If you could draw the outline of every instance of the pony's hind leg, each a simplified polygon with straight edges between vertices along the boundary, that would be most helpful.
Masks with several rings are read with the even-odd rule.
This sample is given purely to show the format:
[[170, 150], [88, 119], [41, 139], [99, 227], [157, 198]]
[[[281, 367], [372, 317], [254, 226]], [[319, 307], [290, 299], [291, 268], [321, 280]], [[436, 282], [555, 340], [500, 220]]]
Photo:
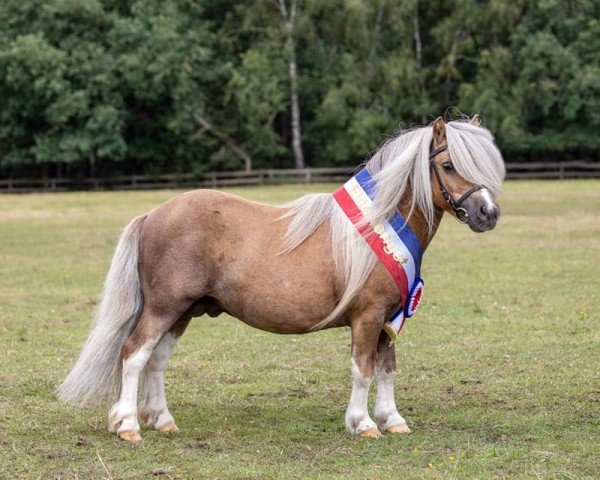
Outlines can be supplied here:
[[134, 330], [124, 343], [121, 352], [122, 368], [121, 381], [121, 393], [118, 401], [111, 409], [109, 413], [109, 431], [117, 433], [122, 439], [135, 442], [141, 440], [139, 424], [137, 418], [137, 400], [139, 376], [146, 366], [155, 348], [161, 341], [164, 335], [171, 327], [179, 317], [179, 313], [175, 315], [157, 314], [150, 307], [146, 305]]
[[375, 368], [375, 373], [377, 380], [377, 393], [374, 417], [381, 431], [386, 431], [390, 433], [398, 433], [409, 434], [410, 430], [407, 425], [405, 420], [398, 412], [395, 401], [394, 394], [394, 379], [396, 368], [395, 349], [388, 336], [385, 332], [381, 332], [377, 349], [377, 358]]
[[140, 418], [144, 426], [152, 427], [160, 431], [179, 431], [167, 405], [165, 390], [164, 372], [169, 358], [175, 345], [187, 327], [191, 319], [191, 315], [184, 315], [177, 322], [165, 335], [152, 354], [145, 369], [145, 379], [146, 395], [140, 410]]
[[345, 414], [345, 425], [349, 433], [366, 437], [380, 437], [381, 433], [376, 424], [370, 417], [368, 411], [368, 392], [374, 377], [377, 345], [378, 339], [382, 326], [378, 315], [363, 315], [352, 322], [352, 377], [353, 381], [351, 397]]

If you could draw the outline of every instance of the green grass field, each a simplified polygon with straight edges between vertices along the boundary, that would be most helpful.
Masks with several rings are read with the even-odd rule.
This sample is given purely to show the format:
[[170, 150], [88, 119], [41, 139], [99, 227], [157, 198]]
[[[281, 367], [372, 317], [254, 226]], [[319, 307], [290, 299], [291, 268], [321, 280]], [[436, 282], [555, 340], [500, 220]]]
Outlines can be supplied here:
[[[106, 431], [106, 407], [77, 410], [58, 403], [53, 391], [69, 370], [88, 331], [92, 312], [120, 229], [132, 218], [176, 194], [170, 191], [123, 193], [69, 193], [0, 197], [0, 479], [9, 478], [369, 478], [597, 478], [600, 473], [600, 317], [600, 181], [507, 182], [501, 201], [504, 214], [496, 230], [479, 236], [447, 218], [423, 261], [427, 289], [424, 305], [397, 341], [399, 370], [395, 387], [399, 408], [414, 431], [411, 435], [370, 440], [347, 436], [342, 418], [350, 391], [349, 330], [340, 329], [303, 336], [279, 336], [255, 330], [228, 316], [195, 319], [179, 344], [166, 374], [169, 406], [181, 430], [177, 435], [144, 430], [141, 445], [128, 445]], [[230, 191], [256, 200], [274, 203], [290, 199], [312, 190], [329, 191], [333, 185], [239, 188]]]

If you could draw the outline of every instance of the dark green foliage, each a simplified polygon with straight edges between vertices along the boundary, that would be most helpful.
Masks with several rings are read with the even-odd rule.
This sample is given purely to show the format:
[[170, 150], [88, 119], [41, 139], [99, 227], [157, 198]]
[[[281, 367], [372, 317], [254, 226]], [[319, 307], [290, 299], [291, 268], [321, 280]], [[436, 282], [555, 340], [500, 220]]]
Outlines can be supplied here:
[[[4, 0], [0, 5], [0, 165], [3, 175], [59, 174], [78, 175], [196, 171], [243, 168], [243, 161], [232, 145], [251, 156], [254, 168], [292, 166], [290, 81], [284, 21], [275, 1], [236, 2], [224, 0], [182, 1], [146, 0]], [[453, 105], [468, 113], [480, 112], [509, 159], [596, 158], [600, 142], [600, 8], [595, 0], [527, 0], [484, 2], [473, 0], [353, 0], [298, 0], [293, 35], [297, 62], [303, 150], [309, 166], [357, 163], [395, 130], [428, 121]], [[202, 127], [198, 119], [209, 123], [212, 129]]]

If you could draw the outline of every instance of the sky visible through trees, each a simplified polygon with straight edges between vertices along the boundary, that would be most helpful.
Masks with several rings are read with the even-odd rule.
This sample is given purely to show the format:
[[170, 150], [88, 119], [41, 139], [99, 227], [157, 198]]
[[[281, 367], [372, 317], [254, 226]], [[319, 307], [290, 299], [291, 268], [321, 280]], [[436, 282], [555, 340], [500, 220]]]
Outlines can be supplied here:
[[216, 0], [2, 0], [0, 10], [0, 176], [82, 176], [127, 173], [166, 173], [270, 167], [357, 165], [383, 141], [399, 129], [429, 121], [445, 112], [481, 113], [509, 161], [598, 159], [600, 116], [600, 3], [596, 0], [448, 0], [258, 0], [249, 2]]

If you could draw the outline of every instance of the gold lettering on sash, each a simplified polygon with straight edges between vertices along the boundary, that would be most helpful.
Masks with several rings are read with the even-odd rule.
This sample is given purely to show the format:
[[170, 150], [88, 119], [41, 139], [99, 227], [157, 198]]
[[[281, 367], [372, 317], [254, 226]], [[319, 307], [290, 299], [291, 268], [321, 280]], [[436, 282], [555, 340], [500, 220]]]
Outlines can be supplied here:
[[395, 261], [402, 265], [406, 264], [408, 262], [408, 258], [402, 255], [399, 247], [394, 244], [388, 233], [386, 233], [385, 228], [383, 224], [378, 224], [373, 227], [374, 232], [379, 236], [384, 244], [384, 248], [383, 249], [384, 253], [393, 257]]
[[357, 195], [359, 195], [364, 192], [363, 191], [360, 186], [355, 184], [348, 189], [348, 193], [353, 197]]
[[362, 211], [365, 211], [369, 206], [370, 200], [368, 196], [360, 186], [355, 184], [347, 191], [353, 199], [358, 208]]
[[[381, 239], [384, 244], [383, 252], [387, 255], [391, 255], [395, 261], [401, 265], [408, 263], [408, 258], [401, 254], [400, 248], [396, 246], [387, 232], [384, 224], [379, 223], [373, 226], [373, 230]], [[359, 184], [353, 184], [348, 190], [348, 192], [359, 209], [367, 216], [368, 216], [372, 208], [370, 199], [366, 193]]]

